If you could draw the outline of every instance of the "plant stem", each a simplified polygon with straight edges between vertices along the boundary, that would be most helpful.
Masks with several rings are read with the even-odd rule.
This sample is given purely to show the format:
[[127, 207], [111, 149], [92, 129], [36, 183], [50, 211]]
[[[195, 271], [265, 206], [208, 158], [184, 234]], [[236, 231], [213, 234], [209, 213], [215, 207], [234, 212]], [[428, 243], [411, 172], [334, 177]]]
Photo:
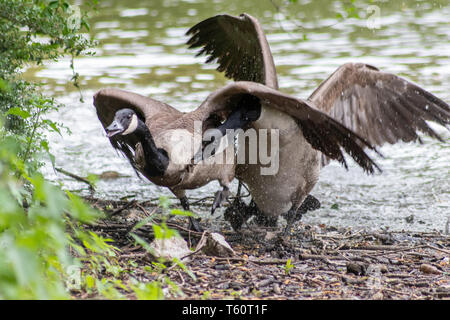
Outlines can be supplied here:
[[35, 135], [39, 122], [40, 115], [42, 110], [40, 107], [39, 110], [35, 116], [35, 118], [32, 132], [28, 142], [27, 148], [24, 157], [23, 162], [26, 163], [28, 159], [31, 150], [31, 146], [34, 139]]

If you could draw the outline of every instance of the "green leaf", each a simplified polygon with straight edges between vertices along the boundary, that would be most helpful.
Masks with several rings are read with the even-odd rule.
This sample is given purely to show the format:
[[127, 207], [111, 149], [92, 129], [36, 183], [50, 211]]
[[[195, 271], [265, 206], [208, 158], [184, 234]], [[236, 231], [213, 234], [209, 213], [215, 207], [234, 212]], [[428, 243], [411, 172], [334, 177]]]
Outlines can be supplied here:
[[62, 136], [60, 130], [55, 122], [52, 121], [48, 119], [44, 119], [43, 121], [42, 119], [42, 122], [48, 125], [52, 130], [53, 131], [57, 133], [61, 136]]
[[91, 275], [87, 275], [85, 279], [87, 288], [90, 289], [94, 288], [95, 286], [95, 280]]
[[51, 161], [53, 169], [54, 167], [55, 169], [55, 156], [50, 152], [48, 142], [49, 141], [43, 140], [40, 143], [41, 147], [45, 150]]
[[0, 79], [0, 92], [5, 92], [7, 93], [11, 91], [11, 87], [9, 82], [3, 79]]
[[186, 211], [178, 209], [174, 209], [169, 212], [173, 215], [193, 217], [195, 217], [197, 216], [193, 213], [189, 211]]
[[163, 239], [164, 237], [164, 233], [162, 227], [156, 224], [153, 224], [152, 226], [155, 236], [156, 239]]
[[195, 281], [197, 281], [197, 278], [194, 273], [185, 266], [179, 259], [175, 258], [172, 260], [183, 270]]
[[59, 7], [59, 1], [56, 0], [54, 1], [49, 2], [48, 7], [49, 8], [54, 9]]
[[28, 112], [18, 107], [11, 107], [6, 114], [11, 115], [19, 116], [20, 117], [24, 119], [31, 117], [31, 114]]
[[89, 173], [86, 178], [93, 187], [95, 187], [96, 184], [99, 180], [99, 176], [96, 174]]

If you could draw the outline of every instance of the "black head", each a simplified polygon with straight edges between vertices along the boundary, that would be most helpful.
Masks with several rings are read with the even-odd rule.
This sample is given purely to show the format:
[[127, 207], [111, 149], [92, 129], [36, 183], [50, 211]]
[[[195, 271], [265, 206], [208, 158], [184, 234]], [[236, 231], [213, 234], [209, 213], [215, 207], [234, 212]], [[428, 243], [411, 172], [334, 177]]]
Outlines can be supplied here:
[[111, 137], [120, 134], [125, 135], [133, 133], [137, 129], [138, 125], [138, 117], [136, 113], [131, 109], [125, 108], [117, 111], [114, 118], [113, 122], [105, 129], [108, 137]]

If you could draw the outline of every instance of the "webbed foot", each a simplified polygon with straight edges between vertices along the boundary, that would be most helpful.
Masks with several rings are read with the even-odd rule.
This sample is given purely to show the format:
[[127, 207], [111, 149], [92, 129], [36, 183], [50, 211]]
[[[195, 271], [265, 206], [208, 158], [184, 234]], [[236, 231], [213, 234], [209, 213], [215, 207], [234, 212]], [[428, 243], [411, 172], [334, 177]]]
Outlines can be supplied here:
[[292, 208], [286, 213], [282, 215], [286, 219], [287, 223], [286, 227], [283, 234], [286, 235], [288, 234], [294, 222], [301, 220], [302, 217], [306, 212], [315, 210], [320, 208], [321, 205], [318, 199], [311, 195], [308, 195], [305, 199], [300, 207], [296, 210]]

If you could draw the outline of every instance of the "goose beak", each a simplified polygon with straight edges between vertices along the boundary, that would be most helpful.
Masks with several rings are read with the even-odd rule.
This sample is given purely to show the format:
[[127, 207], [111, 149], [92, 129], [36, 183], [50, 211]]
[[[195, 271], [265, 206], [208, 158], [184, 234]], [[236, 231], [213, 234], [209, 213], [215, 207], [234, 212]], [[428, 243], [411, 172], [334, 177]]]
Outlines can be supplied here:
[[114, 136], [123, 132], [124, 132], [124, 128], [123, 127], [120, 123], [115, 120], [105, 129], [107, 137], [110, 138]]

